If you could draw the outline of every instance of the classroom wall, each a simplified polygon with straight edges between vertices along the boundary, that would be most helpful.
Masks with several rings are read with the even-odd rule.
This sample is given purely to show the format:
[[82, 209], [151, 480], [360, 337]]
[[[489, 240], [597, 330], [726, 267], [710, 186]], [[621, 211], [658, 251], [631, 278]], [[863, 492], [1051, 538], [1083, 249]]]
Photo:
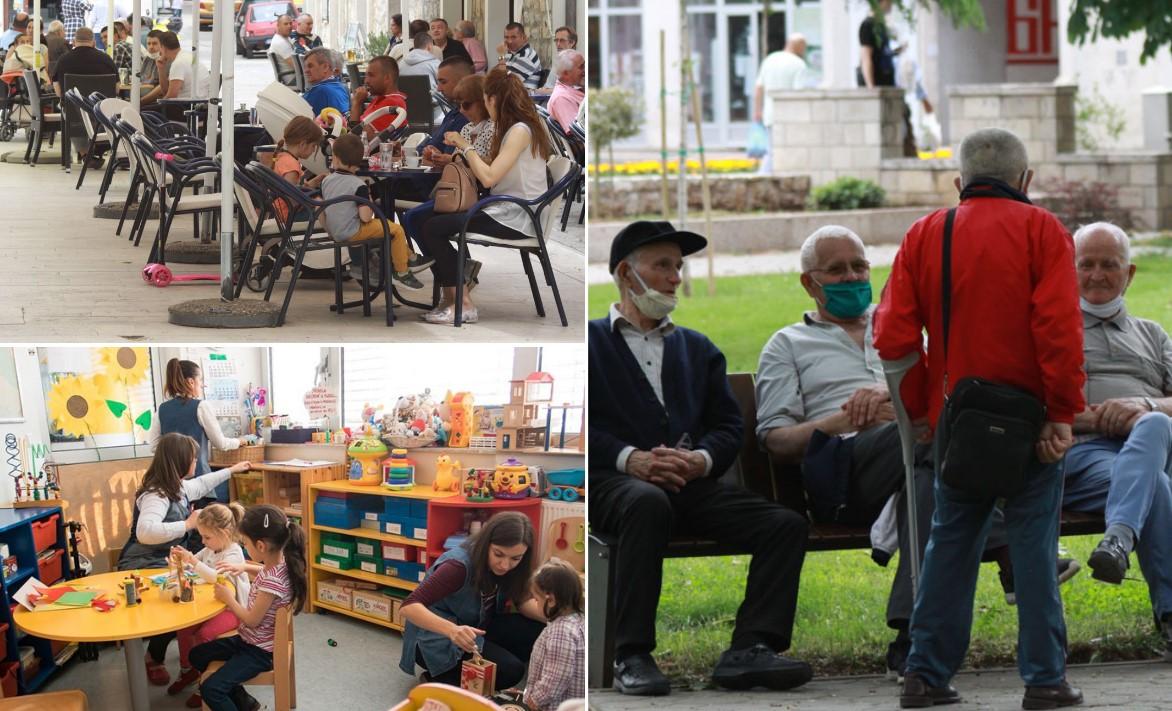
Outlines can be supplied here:
[[[31, 444], [44, 446], [48, 444], [49, 438], [48, 425], [45, 418], [45, 403], [41, 391], [39, 367], [35, 348], [27, 346], [14, 346], [13, 349], [24, 421], [0, 424], [0, 437], [11, 433], [18, 438], [26, 436]], [[14, 499], [14, 490], [10, 479], [0, 477], [0, 505], [10, 502]], [[3, 475], [9, 475], [10, 471], [7, 461], [8, 456], [6, 451], [3, 458]]]

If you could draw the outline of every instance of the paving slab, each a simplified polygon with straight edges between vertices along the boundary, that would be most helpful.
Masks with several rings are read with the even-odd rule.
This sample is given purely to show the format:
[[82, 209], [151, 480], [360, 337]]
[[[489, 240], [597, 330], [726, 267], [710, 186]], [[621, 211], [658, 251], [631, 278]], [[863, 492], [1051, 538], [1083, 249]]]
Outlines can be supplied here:
[[[647, 711], [670, 708], [674, 711], [747, 711], [751, 709], [779, 709], [789, 711], [891, 711], [898, 708], [899, 686], [881, 675], [818, 678], [799, 689], [786, 692], [759, 690], [744, 692], [675, 690], [667, 697], [629, 697], [610, 690], [590, 690], [589, 706], [596, 711]], [[1172, 665], [1159, 661], [1070, 666], [1067, 678], [1084, 692], [1084, 704], [1077, 708], [1111, 708], [1132, 711], [1166, 711], [1172, 707]], [[962, 710], [973, 709], [1020, 709], [1024, 687], [1015, 668], [961, 672], [953, 682], [962, 697], [962, 703], [941, 708]]]

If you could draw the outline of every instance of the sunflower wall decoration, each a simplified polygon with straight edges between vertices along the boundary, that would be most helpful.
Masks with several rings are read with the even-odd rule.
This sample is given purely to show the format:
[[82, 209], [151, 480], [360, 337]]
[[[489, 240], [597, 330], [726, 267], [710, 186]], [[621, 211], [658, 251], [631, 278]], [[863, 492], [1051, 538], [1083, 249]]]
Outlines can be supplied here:
[[99, 373], [93, 377], [101, 390], [108, 415], [109, 431], [120, 432], [132, 431], [135, 423], [145, 430], [150, 430], [152, 412], [147, 409], [134, 418], [130, 408], [130, 389], [149, 377], [150, 367], [149, 349], [144, 347], [138, 348], [123, 346], [96, 349], [95, 360]]
[[108, 421], [109, 415], [102, 396], [92, 378], [73, 375], [64, 375], [54, 380], [46, 399], [48, 415], [54, 427], [70, 437], [83, 438], [101, 430]]

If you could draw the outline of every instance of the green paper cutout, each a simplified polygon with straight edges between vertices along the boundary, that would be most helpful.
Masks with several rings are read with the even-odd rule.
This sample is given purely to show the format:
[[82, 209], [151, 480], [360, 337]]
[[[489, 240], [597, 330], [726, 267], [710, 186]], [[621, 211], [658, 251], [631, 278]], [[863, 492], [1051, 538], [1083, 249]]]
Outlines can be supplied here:
[[135, 421], [143, 430], [150, 430], [152, 419], [151, 411], [147, 410], [142, 413]]
[[110, 410], [116, 418], [120, 418], [125, 412], [128, 406], [123, 403], [111, 400], [106, 400], [105, 402]]

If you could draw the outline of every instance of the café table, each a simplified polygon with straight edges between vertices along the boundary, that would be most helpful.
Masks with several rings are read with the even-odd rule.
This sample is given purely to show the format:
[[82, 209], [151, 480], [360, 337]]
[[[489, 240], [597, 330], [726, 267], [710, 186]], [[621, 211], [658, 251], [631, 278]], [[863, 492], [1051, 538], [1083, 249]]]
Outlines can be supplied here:
[[[164, 599], [154, 584], [141, 593], [142, 601], [134, 606], [127, 606], [121, 585], [129, 572], [115, 571], [74, 579], [61, 584], [80, 588], [89, 587], [104, 591], [107, 598], [117, 601], [117, 606], [108, 612], [100, 612], [92, 607], [34, 612], [19, 606], [14, 615], [14, 622], [23, 632], [42, 638], [59, 641], [100, 642], [123, 641], [132, 711], [149, 711], [148, 684], [144, 660], [144, 638], [175, 631], [209, 620], [224, 610], [226, 606], [214, 598], [214, 586], [209, 584], [194, 584], [195, 600], [189, 603], [175, 603], [169, 595]], [[166, 569], [135, 571], [144, 578], [167, 573]]]
[[[393, 220], [396, 213], [395, 193], [404, 187], [412, 187], [412, 194], [429, 195], [439, 180], [443, 170], [435, 166], [428, 168], [424, 166], [420, 168], [402, 168], [398, 170], [388, 170], [364, 168], [356, 172], [358, 176], [370, 178], [380, 185], [380, 207], [388, 220]], [[427, 304], [406, 299], [392, 286], [392, 295], [402, 304], [426, 310], [434, 308], [435, 304]], [[371, 303], [382, 290], [381, 283], [371, 297]], [[380, 281], [390, 281], [384, 278]], [[348, 308], [351, 304], [343, 305]]]

